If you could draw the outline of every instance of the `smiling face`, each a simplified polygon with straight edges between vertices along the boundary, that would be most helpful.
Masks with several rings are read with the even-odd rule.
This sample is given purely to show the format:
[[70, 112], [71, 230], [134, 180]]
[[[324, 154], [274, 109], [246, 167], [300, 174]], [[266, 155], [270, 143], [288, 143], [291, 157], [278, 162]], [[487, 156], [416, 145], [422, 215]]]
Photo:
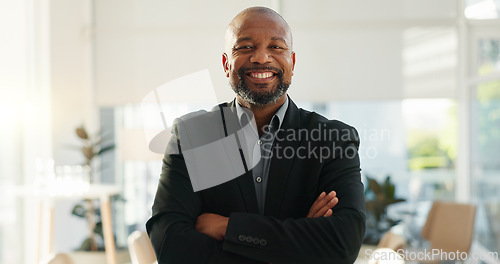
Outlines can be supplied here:
[[262, 12], [242, 11], [231, 23], [226, 33], [226, 50], [222, 59], [224, 70], [229, 81], [239, 100], [254, 106], [261, 106], [276, 102], [280, 102], [286, 100], [286, 92], [291, 82], [295, 61], [295, 54], [292, 50], [292, 40], [289, 28], [285, 21], [273, 11]]

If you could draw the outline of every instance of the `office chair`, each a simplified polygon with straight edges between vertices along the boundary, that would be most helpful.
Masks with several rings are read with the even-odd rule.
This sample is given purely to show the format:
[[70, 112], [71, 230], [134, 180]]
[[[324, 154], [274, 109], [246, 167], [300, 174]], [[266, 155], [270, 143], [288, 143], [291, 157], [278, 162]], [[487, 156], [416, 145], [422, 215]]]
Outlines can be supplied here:
[[133, 264], [150, 264], [157, 263], [155, 254], [148, 236], [146, 232], [139, 231], [135, 231], [129, 235], [128, 240], [129, 251], [131, 258]]
[[[435, 201], [432, 206], [424, 226], [421, 232], [421, 236], [431, 242], [431, 250], [437, 249], [446, 254], [453, 252], [469, 252], [472, 242], [474, 226], [476, 207], [475, 205], [450, 202]], [[441, 258], [436, 261], [442, 260]]]
[[41, 263], [48, 264], [72, 264], [74, 263], [71, 258], [66, 254], [62, 253], [58, 253], [49, 257], [46, 261], [42, 261]]

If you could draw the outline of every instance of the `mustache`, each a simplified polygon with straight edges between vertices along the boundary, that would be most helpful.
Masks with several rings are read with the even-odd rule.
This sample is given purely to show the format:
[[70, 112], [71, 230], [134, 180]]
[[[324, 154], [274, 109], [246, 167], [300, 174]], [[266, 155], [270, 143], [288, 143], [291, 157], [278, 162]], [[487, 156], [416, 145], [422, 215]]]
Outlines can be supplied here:
[[238, 74], [240, 78], [247, 73], [253, 71], [271, 71], [276, 73], [279, 78], [280, 76], [280, 79], [283, 75], [283, 70], [272, 66], [261, 66], [257, 67], [254, 67], [240, 68], [238, 72]]

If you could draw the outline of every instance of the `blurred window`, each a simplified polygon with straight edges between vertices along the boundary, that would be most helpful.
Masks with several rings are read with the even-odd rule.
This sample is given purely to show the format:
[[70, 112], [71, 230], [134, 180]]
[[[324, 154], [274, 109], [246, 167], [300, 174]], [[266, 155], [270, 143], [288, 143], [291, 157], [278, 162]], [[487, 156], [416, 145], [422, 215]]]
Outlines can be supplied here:
[[464, 12], [465, 17], [468, 19], [475, 19], [479, 20], [490, 19], [496, 19], [500, 18], [500, 0], [465, 0], [466, 6]]
[[479, 205], [477, 217], [478, 223], [476, 227], [476, 239], [489, 250], [496, 252], [500, 251], [500, 197], [498, 193], [500, 186], [500, 65], [500, 37], [485, 38], [477, 38], [477, 68], [473, 70], [477, 76], [486, 77], [488, 80], [481, 80], [472, 87], [471, 110], [471, 129], [470, 133], [471, 141], [471, 177], [472, 197]]

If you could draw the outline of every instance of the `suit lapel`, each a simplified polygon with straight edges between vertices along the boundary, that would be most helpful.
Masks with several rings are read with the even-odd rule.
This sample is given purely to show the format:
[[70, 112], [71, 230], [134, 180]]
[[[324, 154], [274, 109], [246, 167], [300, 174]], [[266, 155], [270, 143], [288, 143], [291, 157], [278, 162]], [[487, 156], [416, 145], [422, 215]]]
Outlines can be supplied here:
[[[301, 142], [297, 139], [292, 141], [286, 140], [288, 134], [293, 133], [297, 134], [298, 125], [301, 122], [298, 109], [291, 99], [289, 97], [289, 106], [279, 132], [276, 137], [274, 143], [273, 157], [270, 165], [268, 182], [267, 185], [265, 203], [264, 214], [266, 215], [278, 217], [285, 189], [292, 165], [296, 157], [286, 158], [290, 156], [290, 153], [283, 153], [284, 150], [291, 149], [295, 152]], [[294, 157], [296, 153], [291, 153]]]
[[[246, 211], [250, 213], [259, 213], [255, 187], [253, 181], [252, 173], [251, 170], [242, 175], [236, 178], [236, 181], [239, 189], [242, 196], [242, 199], [245, 205]], [[235, 133], [240, 127], [236, 112], [235, 101], [234, 101], [222, 106], [226, 108], [224, 109], [226, 125], [228, 129], [228, 135]]]
[[247, 212], [252, 213], [259, 214], [258, 204], [257, 202], [256, 193], [251, 170], [243, 175], [238, 177], [236, 181], [237, 181], [246, 209]]

